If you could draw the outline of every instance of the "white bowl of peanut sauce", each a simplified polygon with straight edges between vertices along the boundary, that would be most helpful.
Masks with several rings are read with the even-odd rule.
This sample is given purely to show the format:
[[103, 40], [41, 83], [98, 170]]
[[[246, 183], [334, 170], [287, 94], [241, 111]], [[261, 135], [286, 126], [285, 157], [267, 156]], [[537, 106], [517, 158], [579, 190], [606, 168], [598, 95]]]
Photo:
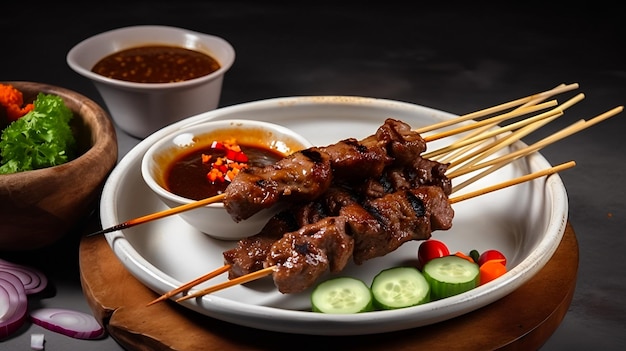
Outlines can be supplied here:
[[175, 27], [152, 25], [126, 27], [112, 30], [87, 38], [76, 45], [68, 52], [66, 60], [71, 69], [92, 81], [103, 99], [116, 125], [129, 134], [138, 138], [143, 138], [164, 127], [187, 117], [218, 108], [224, 76], [234, 62], [235, 52], [232, 46], [225, 40], [216, 36]]

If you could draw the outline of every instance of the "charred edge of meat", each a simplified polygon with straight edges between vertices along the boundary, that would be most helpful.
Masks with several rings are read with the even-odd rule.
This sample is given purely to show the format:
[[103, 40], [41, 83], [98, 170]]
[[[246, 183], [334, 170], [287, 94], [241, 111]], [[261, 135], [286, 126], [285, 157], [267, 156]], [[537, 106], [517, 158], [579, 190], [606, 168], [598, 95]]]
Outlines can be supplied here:
[[294, 212], [290, 211], [281, 211], [274, 216], [275, 220], [282, 221], [285, 225], [287, 230], [292, 231], [294, 231], [298, 229], [300, 225], [298, 220], [296, 217]]
[[310, 148], [309, 149], [305, 149], [298, 152], [310, 159], [312, 162], [317, 163], [323, 162], [324, 160], [319, 150]]
[[414, 211], [416, 216], [421, 217], [425, 216], [427, 212], [423, 201], [410, 191], [406, 191], [405, 193], [410, 204]]

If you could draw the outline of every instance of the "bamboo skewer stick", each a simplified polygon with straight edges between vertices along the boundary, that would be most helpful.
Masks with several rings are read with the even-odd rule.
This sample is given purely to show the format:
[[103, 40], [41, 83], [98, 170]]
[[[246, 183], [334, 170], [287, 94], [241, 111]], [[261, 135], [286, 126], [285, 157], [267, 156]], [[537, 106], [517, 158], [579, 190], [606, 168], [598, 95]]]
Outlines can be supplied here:
[[212, 293], [232, 286], [246, 283], [260, 278], [269, 275], [273, 272], [275, 267], [272, 266], [232, 279], [213, 286], [182, 297], [177, 299], [176, 302], [180, 302], [189, 299]]
[[507, 109], [530, 103], [539, 99], [559, 94], [571, 90], [576, 89], [580, 86], [577, 83], [566, 85], [561, 85], [549, 90], [521, 98], [505, 103], [478, 111], [461, 116], [452, 120], [448, 120], [444, 121], [424, 127], [416, 129], [417, 132], [421, 134], [434, 130], [442, 128], [465, 121], [483, 117], [491, 114], [500, 112]]
[[565, 128], [560, 131], [549, 136], [529, 146], [510, 153], [499, 158], [486, 161], [475, 165], [462, 168], [447, 175], [450, 178], [454, 178], [467, 173], [496, 164], [505, 160], [513, 160], [522, 156], [527, 155], [548, 145], [571, 135], [592, 126], [613, 116], [623, 111], [623, 106], [618, 106], [602, 114], [595, 117], [588, 121], [581, 120]]
[[[515, 185], [545, 176], [550, 175], [575, 166], [574, 160], [569, 162], [529, 174], [478, 190], [449, 199], [450, 204], [452, 204], [486, 194]], [[174, 301], [181, 302], [190, 299], [199, 297], [222, 290], [226, 288], [245, 283], [270, 275], [274, 272], [276, 266], [271, 266], [265, 268], [215, 285], [189, 294], [181, 297]], [[189, 284], [185, 284], [187, 287]]]
[[422, 157], [431, 159], [431, 157], [447, 153], [460, 147], [467, 146], [486, 139], [491, 138], [500, 134], [514, 130], [535, 122], [537, 122], [547, 118], [551, 120], [564, 114], [563, 111], [559, 108], [554, 109], [526, 119], [516, 122], [500, 128], [487, 131], [475, 136], [439, 149], [434, 151], [423, 154]]
[[221, 274], [226, 272], [230, 269], [231, 265], [225, 265], [218, 268], [185, 284], [162, 295], [158, 298], [150, 302], [145, 306], [149, 306], [159, 302], [167, 299], [179, 293], [186, 291], [195, 286], [211, 279]]
[[[528, 154], [534, 150], [526, 150], [529, 152], [519, 155], [519, 157], [511, 158], [504, 156], [504, 159], [477, 175], [459, 184], [453, 185], [451, 193], [456, 192], [473, 183], [479, 179], [484, 177], [492, 173], [517, 159], [528, 155]], [[494, 146], [488, 145], [490, 148], [486, 150], [480, 149], [487, 155], [491, 154], [496, 151], [517, 141], [522, 136], [515, 133], [509, 138], [503, 138], [497, 141]], [[479, 155], [466, 164], [463, 164], [463, 167], [470, 167], [476, 164], [477, 160], [483, 159], [481, 154], [477, 154]], [[518, 133], [524, 134], [525, 130]], [[449, 171], [455, 168], [448, 168]], [[451, 180], [453, 177], [448, 176]]]
[[584, 120], [580, 120], [575, 123], [565, 128], [560, 131], [549, 136], [536, 143], [506, 154], [497, 158], [491, 159], [474, 165], [461, 168], [447, 174], [448, 178], [455, 178], [477, 170], [498, 164], [511, 162], [517, 159], [528, 155], [548, 145], [566, 137], [567, 136], [572, 134], [575, 129], [584, 126], [585, 122]]
[[[527, 151], [512, 158], [507, 155], [503, 156], [498, 162], [490, 166], [489, 168], [459, 184], [455, 184], [452, 188], [452, 194], [460, 190], [473, 183], [479, 179], [484, 177], [492, 173], [510, 163], [535, 151], [536, 150], [530, 149], [524, 149]], [[519, 138], [511, 138], [511, 140], [506, 140], [506, 142], [493, 149], [500, 149], [500, 148], [510, 144]], [[474, 160], [468, 164], [462, 166], [466, 167], [470, 167], [475, 165]], [[447, 177], [452, 178], [466, 173], [462, 173], [457, 169], [460, 173], [452, 174], [453, 177], [449, 176]], [[572, 126], [577, 126], [585, 121], [580, 121]], [[480, 155], [475, 159], [482, 159], [482, 155]], [[552, 140], [553, 142], [557, 140]]]
[[119, 230], [125, 229], [151, 221], [197, 208], [210, 204], [220, 202], [224, 198], [223, 194], [218, 195], [201, 200], [192, 202], [187, 204], [171, 208], [129, 220], [119, 224], [86, 235], [86, 237], [108, 233]]
[[[539, 94], [534, 98], [517, 108], [522, 108], [542, 102], [555, 95], [577, 88], [578, 84], [572, 84], [568, 86], [562, 83], [551, 90], [542, 94]], [[465, 155], [470, 150], [479, 145], [469, 145], [459, 148], [445, 155], [439, 155], [442, 157], [434, 156], [430, 159], [443, 163], [449, 163], [456, 159], [460, 155]], [[493, 123], [477, 129], [463, 137], [459, 141], [459, 142], [476, 136], [491, 129], [497, 125], [497, 123]], [[480, 144], [486, 144], [488, 141], [481, 141]]]
[[547, 108], [557, 106], [558, 102], [555, 100], [551, 100], [540, 104], [526, 107], [522, 109], [518, 109], [487, 119], [479, 121], [475, 123], [469, 124], [450, 130], [438, 133], [433, 135], [423, 137], [426, 142], [429, 142], [447, 137], [468, 131], [494, 123], [498, 123], [502, 121]]
[[510, 186], [518, 184], [544, 176], [553, 174], [572, 167], [576, 165], [575, 161], [570, 161], [565, 163], [543, 170], [532, 173], [501, 183], [491, 186], [472, 192], [460, 195], [450, 199], [449, 202], [452, 204], [472, 198], [499, 190]]
[[[469, 152], [462, 156], [451, 162], [448, 171], [455, 168], [461, 167], [470, 166], [475, 164], [507, 146], [512, 144], [520, 139], [550, 122], [561, 116], [561, 114], [557, 114], [530, 124], [518, 129], [514, 132], [508, 135], [498, 139], [472, 152]], [[584, 94], [579, 94], [563, 104], [560, 109], [562, 111], [570, 107], [584, 98]]]
[[[479, 179], [484, 177], [492, 173], [517, 159], [524, 157], [535, 151], [537, 151], [532, 148], [524, 148], [525, 152], [519, 154], [514, 157], [510, 157], [508, 154], [500, 158], [497, 163], [493, 163], [492, 165], [488, 165], [480, 166], [479, 168], [489, 167], [489, 168], [459, 184], [454, 185], [451, 192], [454, 193], [460, 190], [473, 183]], [[457, 174], [452, 174], [452, 176], [447, 176], [451, 179], [457, 176], [464, 174], [459, 168]], [[569, 127], [571, 128], [577, 127], [585, 123], [581, 120]], [[464, 168], [475, 166], [475, 163], [471, 163], [468, 165], [464, 165]], [[550, 141], [555, 142], [561, 138], [556, 138]], [[518, 139], [510, 140], [512, 142]], [[481, 158], [482, 155], [476, 158]], [[543, 147], [547, 146], [546, 143]]]

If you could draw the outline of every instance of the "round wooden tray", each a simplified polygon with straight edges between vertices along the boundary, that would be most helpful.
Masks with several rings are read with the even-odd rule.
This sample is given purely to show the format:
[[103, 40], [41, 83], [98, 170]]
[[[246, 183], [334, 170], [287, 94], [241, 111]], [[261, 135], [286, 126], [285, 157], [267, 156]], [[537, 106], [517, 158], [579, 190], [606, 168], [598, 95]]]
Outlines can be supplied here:
[[82, 287], [87, 300], [94, 314], [115, 340], [127, 350], [137, 350], [277, 350], [298, 348], [302, 345], [350, 345], [350, 349], [369, 350], [453, 350], [538, 349], [553, 334], [568, 310], [575, 288], [578, 265], [578, 245], [572, 226], [568, 223], [563, 239], [554, 255], [544, 268], [530, 280], [514, 292], [495, 302], [480, 309], [453, 319], [424, 327], [390, 333], [358, 336], [317, 336], [277, 333], [238, 326], [210, 318], [194, 312], [169, 301], [147, 307], [147, 303], [159, 296], [138, 281], [123, 267], [102, 236], [83, 238], [80, 245], [79, 256]]

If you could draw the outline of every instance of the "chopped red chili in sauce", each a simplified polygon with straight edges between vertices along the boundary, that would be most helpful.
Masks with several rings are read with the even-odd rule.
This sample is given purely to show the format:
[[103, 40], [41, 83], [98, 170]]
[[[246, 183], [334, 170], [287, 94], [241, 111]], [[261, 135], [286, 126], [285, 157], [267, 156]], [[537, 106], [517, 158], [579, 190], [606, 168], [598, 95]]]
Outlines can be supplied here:
[[148, 45], [125, 49], [104, 57], [95, 64], [92, 71], [106, 77], [126, 81], [141, 83], [164, 83], [185, 81], [207, 75], [219, 69], [220, 65], [218, 61], [209, 55], [198, 51], [176, 46], [158, 45]]
[[168, 190], [180, 196], [194, 200], [198, 200], [217, 195], [223, 193], [230, 182], [240, 170], [250, 166], [257, 166], [262, 167], [274, 163], [285, 156], [280, 153], [258, 145], [238, 145], [234, 139], [225, 141], [215, 141], [208, 147], [195, 150], [181, 156], [172, 162], [166, 170], [165, 181]]

